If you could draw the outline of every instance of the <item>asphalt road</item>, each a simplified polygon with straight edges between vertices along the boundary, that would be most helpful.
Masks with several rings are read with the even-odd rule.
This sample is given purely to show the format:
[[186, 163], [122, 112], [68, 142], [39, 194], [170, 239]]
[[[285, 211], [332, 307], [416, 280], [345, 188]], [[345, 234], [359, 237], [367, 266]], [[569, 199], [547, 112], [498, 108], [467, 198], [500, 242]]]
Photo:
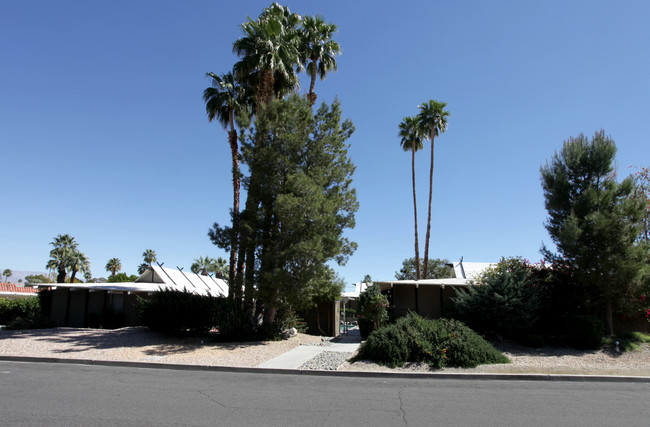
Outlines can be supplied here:
[[388, 379], [210, 372], [38, 363], [0, 362], [0, 425], [103, 425], [157, 425], [334, 426], [338, 425], [361, 426], [425, 426], [436, 425], [455, 426], [563, 426], [578, 425], [599, 426], [646, 426], [650, 417], [650, 383], [463, 380], [421, 379]]

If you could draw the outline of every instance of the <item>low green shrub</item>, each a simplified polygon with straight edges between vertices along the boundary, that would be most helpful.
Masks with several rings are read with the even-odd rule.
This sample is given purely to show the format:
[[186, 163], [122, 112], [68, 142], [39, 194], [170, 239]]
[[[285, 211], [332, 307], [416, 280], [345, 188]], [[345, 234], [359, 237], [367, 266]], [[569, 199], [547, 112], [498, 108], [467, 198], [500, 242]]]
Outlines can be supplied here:
[[282, 311], [279, 311], [276, 319], [280, 325], [280, 330], [284, 330], [294, 328], [300, 333], [307, 333], [308, 329], [308, 326], [303, 317], [299, 316], [294, 310], [287, 310], [286, 313], [282, 313]]
[[619, 343], [619, 351], [626, 352], [633, 351], [637, 351], [641, 350], [643, 343], [650, 343], [650, 334], [645, 333], [636, 331], [637, 332], [627, 332], [609, 339], [604, 340], [606, 345], [610, 350], [614, 350], [616, 347], [616, 341], [620, 342]]
[[433, 320], [425, 319], [414, 313], [410, 313], [396, 322], [373, 331], [361, 346], [357, 355], [351, 361], [370, 360], [391, 367], [403, 366], [407, 362], [423, 362], [434, 368], [438, 369], [446, 366], [470, 368], [481, 364], [502, 363], [509, 363], [508, 359], [480, 336], [459, 321], [446, 319]]

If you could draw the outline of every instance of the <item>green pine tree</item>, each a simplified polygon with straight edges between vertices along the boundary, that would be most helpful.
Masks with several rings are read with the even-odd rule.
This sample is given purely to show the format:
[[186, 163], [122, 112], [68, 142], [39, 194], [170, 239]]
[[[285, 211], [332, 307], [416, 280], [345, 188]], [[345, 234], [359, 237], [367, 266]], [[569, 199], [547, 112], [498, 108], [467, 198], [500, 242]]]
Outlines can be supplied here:
[[342, 121], [340, 105], [337, 101], [330, 106], [323, 104], [314, 115], [307, 99], [294, 95], [285, 100], [275, 100], [261, 110], [255, 120], [255, 127], [242, 147], [242, 160], [249, 166], [251, 177], [244, 179], [248, 197], [259, 202], [247, 204], [240, 220], [240, 227], [249, 231], [241, 234], [249, 237], [240, 243], [240, 247], [246, 247], [246, 300], [253, 291], [265, 303], [265, 322], [272, 323], [278, 310], [285, 307], [312, 306], [314, 300], [324, 294], [321, 288], [333, 280], [326, 280], [330, 273], [325, 263], [334, 260], [342, 266], [357, 247], [343, 236], [345, 229], [354, 227], [354, 214], [358, 207], [351, 177], [355, 169], [348, 155], [346, 141], [355, 129], [349, 120]]
[[582, 134], [565, 142], [562, 150], [554, 155], [550, 162], [541, 168], [542, 183], [548, 215], [546, 227], [558, 251], [557, 255], [544, 246], [542, 252], [546, 258], [569, 269], [577, 283], [588, 288], [593, 299], [592, 305], [602, 313], [607, 334], [613, 334], [613, 312], [616, 306], [635, 293], [633, 287], [640, 284], [639, 277], [646, 262], [647, 250], [646, 245], [634, 243], [640, 231], [640, 224], [644, 211], [644, 205], [640, 201], [631, 197], [634, 187], [634, 179], [630, 177], [617, 183], [614, 168], [616, 149], [614, 141], [601, 130], [590, 140]]

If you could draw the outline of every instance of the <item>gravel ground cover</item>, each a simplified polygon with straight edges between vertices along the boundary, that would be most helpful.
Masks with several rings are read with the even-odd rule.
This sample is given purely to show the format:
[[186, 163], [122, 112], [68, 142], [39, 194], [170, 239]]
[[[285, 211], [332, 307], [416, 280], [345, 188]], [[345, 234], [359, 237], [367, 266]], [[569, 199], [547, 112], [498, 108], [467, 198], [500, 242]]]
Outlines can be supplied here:
[[321, 337], [301, 334], [284, 341], [219, 343], [197, 337], [175, 338], [152, 332], [144, 327], [128, 327], [114, 330], [64, 328], [12, 331], [0, 330], [0, 356], [23, 356], [102, 360], [135, 361], [198, 365], [245, 367], [253, 367], [303, 344], [321, 344]]
[[[329, 339], [302, 334], [284, 341], [233, 343], [218, 343], [199, 338], [175, 338], [152, 332], [143, 327], [130, 327], [114, 330], [63, 328], [15, 331], [0, 330], [0, 356], [23, 356], [102, 360], [135, 361], [214, 366], [254, 367], [300, 345], [324, 346], [324, 351], [301, 366], [302, 369], [357, 371], [414, 372], [431, 372], [427, 365], [411, 363], [402, 368], [393, 369], [367, 361], [352, 363], [345, 361], [351, 357], [351, 353], [328, 351]], [[596, 375], [650, 376], [650, 347], [645, 343], [640, 351], [618, 354], [605, 351], [580, 351], [566, 348], [548, 347], [533, 349], [506, 342], [495, 345], [511, 359], [511, 364], [483, 365], [473, 369], [462, 369], [448, 368], [438, 372], [512, 373], [567, 374]]]
[[339, 366], [346, 362], [346, 360], [352, 357], [353, 353], [332, 351], [323, 351], [323, 352], [301, 365], [298, 369], [309, 370], [337, 370]]
[[[629, 352], [618, 354], [602, 350], [590, 350], [584, 351], [560, 347], [545, 347], [538, 349], [533, 349], [508, 342], [504, 342], [494, 345], [510, 359], [511, 363], [507, 364], [482, 365], [472, 369], [446, 368], [435, 372], [453, 373], [493, 373], [550, 374], [603, 375], [638, 376], [650, 376], [650, 346], [644, 344], [640, 351]], [[408, 363], [404, 367], [392, 369], [369, 361], [360, 361], [352, 364], [346, 361], [337, 370], [351, 371], [402, 372], [434, 372], [427, 364], [418, 363]]]

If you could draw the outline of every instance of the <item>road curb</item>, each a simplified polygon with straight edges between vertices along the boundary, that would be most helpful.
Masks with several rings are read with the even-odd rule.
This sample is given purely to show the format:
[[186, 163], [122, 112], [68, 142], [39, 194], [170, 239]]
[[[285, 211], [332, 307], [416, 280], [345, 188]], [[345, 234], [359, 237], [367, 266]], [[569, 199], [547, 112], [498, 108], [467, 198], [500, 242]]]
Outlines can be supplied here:
[[401, 372], [337, 371], [268, 368], [195, 365], [126, 361], [118, 361], [83, 359], [70, 359], [46, 357], [12, 356], [0, 356], [0, 361], [86, 365], [114, 367], [124, 367], [194, 371], [266, 374], [301, 375], [337, 377], [418, 379], [443, 380], [455, 380], [542, 381], [593, 382], [611, 382], [650, 383], [650, 377], [644, 376], [625, 376], [550, 374], [540, 374], [468, 373], [439, 373]]

